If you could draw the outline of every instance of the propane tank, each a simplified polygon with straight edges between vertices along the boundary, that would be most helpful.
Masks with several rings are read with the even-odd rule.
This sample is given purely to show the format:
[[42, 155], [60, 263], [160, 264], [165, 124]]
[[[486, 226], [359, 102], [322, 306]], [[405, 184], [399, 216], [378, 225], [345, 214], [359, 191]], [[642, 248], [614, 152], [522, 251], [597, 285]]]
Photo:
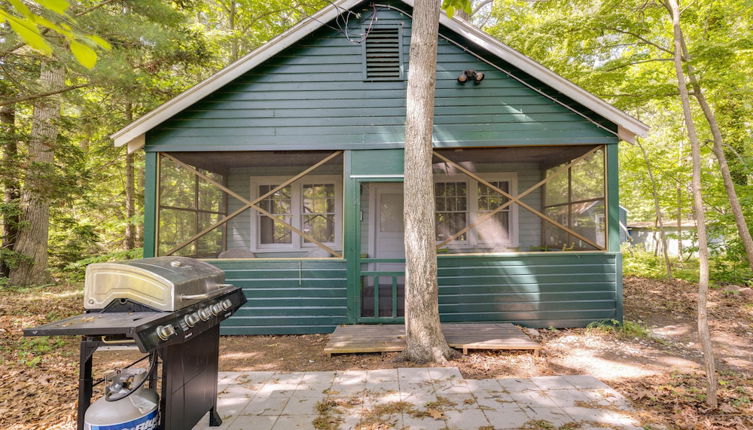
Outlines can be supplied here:
[[84, 419], [84, 430], [152, 430], [157, 429], [159, 422], [158, 411], [159, 397], [156, 391], [146, 388], [143, 383], [149, 374], [143, 369], [125, 369], [107, 377], [105, 395], [92, 404], [86, 411]]

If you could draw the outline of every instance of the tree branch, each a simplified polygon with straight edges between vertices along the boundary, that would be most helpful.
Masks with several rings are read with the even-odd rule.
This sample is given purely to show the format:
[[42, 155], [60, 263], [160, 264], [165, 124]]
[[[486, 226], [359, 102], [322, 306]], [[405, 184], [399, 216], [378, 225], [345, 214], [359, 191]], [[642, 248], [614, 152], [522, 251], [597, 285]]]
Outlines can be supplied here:
[[[79, 17], [87, 14], [108, 4], [120, 0], [105, 0], [100, 3], [96, 5], [89, 8], [83, 10], [73, 15], [75, 17]], [[4, 57], [27, 45], [24, 43], [20, 43], [0, 53], [0, 58]], [[49, 28], [44, 28], [39, 32], [43, 36], [49, 32]]]
[[636, 61], [624, 64], [608, 69], [604, 69], [604, 71], [609, 72], [622, 68], [627, 67], [634, 65], [652, 62], [669, 61], [673, 61], [673, 59], [671, 58], [658, 58], [654, 59], [651, 59]]
[[475, 14], [485, 6], [489, 4], [493, 3], [494, 0], [482, 0], [479, 4], [474, 7], [472, 11], [471, 16], [475, 15]]
[[631, 36], [641, 41], [646, 44], [653, 46], [658, 49], [662, 51], [670, 54], [674, 54], [673, 51], [660, 45], [659, 44], [649, 40], [638, 34], [634, 33], [630, 31], [624, 30], [614, 27], [605, 27], [605, 29], [611, 30], [620, 33]]
[[3, 106], [33, 100], [50, 96], [85, 87], [92, 85], [88, 83], [86, 84], [81, 84], [62, 88], [44, 93], [37, 94], [26, 96], [16, 98], [7, 100], [0, 101], [0, 106]]

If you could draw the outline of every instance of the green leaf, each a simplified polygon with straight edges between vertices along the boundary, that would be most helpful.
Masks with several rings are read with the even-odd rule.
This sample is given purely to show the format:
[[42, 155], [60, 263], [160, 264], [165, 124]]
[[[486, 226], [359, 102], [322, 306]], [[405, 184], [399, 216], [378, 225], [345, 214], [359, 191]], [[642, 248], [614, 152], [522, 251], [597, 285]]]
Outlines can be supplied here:
[[42, 36], [38, 27], [31, 21], [27, 19], [15, 17], [0, 10], [0, 16], [6, 19], [15, 33], [28, 45], [46, 55], [51, 55], [52, 49], [49, 43]]
[[65, 11], [69, 8], [70, 4], [67, 0], [36, 0], [39, 4], [48, 9], [58, 14], [63, 15], [67, 15]]
[[97, 55], [94, 49], [83, 43], [79, 42], [75, 40], [70, 40], [70, 47], [71, 51], [78, 62], [86, 68], [91, 69], [96, 65]]
[[445, 9], [445, 11], [448, 17], [451, 18], [454, 16], [455, 8], [452, 6], [447, 6]]
[[9, 1], [18, 12], [22, 15], [27, 18], [30, 18], [34, 16], [34, 15], [29, 9], [22, 1], [18, 0], [9, 0]]
[[94, 35], [86, 35], [85, 37], [92, 42], [102, 48], [106, 50], [111, 50], [111, 46], [109, 42], [98, 36]]

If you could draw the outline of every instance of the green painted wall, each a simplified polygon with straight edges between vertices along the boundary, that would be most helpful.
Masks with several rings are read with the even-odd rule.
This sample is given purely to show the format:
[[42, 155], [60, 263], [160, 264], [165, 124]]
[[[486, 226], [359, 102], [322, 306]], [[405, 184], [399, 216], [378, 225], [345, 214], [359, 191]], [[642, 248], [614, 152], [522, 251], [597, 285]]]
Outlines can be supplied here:
[[[347, 40], [344, 35], [324, 27], [148, 133], [146, 143], [146, 151], [182, 151], [393, 148], [402, 146], [405, 115], [405, 81], [369, 82], [363, 80], [362, 46]], [[441, 38], [438, 49], [435, 140], [437, 146], [483, 146], [616, 143], [615, 136], [459, 48]], [[404, 15], [394, 10], [378, 8], [378, 25], [403, 25], [403, 45], [409, 46], [411, 21]], [[455, 78], [465, 68], [485, 72], [487, 78], [479, 85], [459, 85]], [[363, 24], [371, 22], [371, 8], [366, 8], [360, 20], [350, 19], [349, 35], [359, 37]], [[508, 64], [494, 60], [504, 69], [538, 87], [545, 87]], [[551, 95], [595, 118], [590, 112], [563, 96], [545, 89]], [[408, 67], [407, 48], [402, 62]], [[451, 38], [457, 37], [444, 29], [444, 34]]]
[[221, 334], [298, 334], [331, 332], [335, 326], [347, 323], [347, 294], [346, 263], [341, 260], [250, 260], [205, 260], [226, 271], [226, 280], [236, 286], [242, 288], [249, 302], [221, 325]]
[[612, 253], [541, 253], [505, 256], [440, 256], [438, 262], [440, 315], [443, 321], [452, 322], [495, 321], [508, 321], [531, 327], [582, 327], [593, 321], [617, 319], [621, 312], [617, 308], [618, 299], [616, 266], [619, 256]]
[[[539, 254], [513, 256], [439, 256], [439, 296], [441, 319], [448, 322], [498, 321], [513, 322], [531, 327], [582, 327], [595, 320], [619, 319], [617, 277], [618, 255], [609, 253]], [[222, 325], [222, 334], [294, 334], [331, 332], [336, 325], [348, 323], [346, 263], [340, 260], [244, 260], [206, 260], [226, 271], [227, 281], [242, 288], [248, 300], [247, 304]]]

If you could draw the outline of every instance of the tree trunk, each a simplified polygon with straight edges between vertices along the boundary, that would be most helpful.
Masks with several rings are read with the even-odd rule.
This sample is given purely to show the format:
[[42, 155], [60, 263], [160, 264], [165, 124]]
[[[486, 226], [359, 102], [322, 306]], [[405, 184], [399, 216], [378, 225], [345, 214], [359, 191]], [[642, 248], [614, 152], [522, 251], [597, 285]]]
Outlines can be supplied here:
[[[683, 257], [683, 243], [682, 220], [683, 217], [682, 212], [682, 187], [680, 182], [678, 180], [677, 187], [677, 213], [676, 217], [678, 240], [678, 256], [681, 260]], [[678, 166], [681, 166], [683, 163], [683, 141], [680, 141], [678, 152]]]
[[143, 167], [143, 162], [140, 160], [137, 177], [138, 184], [137, 188], [138, 192], [136, 198], [139, 205], [140, 221], [136, 223], [136, 234], [137, 240], [136, 242], [139, 247], [143, 247], [144, 237], [143, 209], [144, 195], [144, 179], [145, 171]]
[[[135, 211], [135, 199], [134, 176], [134, 153], [129, 153], [126, 146], [125, 167], [125, 208], [127, 221], [125, 231], [125, 238], [124, 242], [126, 250], [131, 250], [135, 248], [136, 235], [134, 223]], [[126, 103], [126, 118], [129, 124], [133, 121], [132, 105], [130, 101]]]
[[438, 31], [440, 4], [438, 0], [417, 0], [414, 5], [407, 91], [405, 137], [404, 205], [406, 265], [405, 308], [406, 349], [403, 356], [407, 359], [418, 362], [444, 362], [455, 354], [449, 347], [441, 330], [438, 303], [438, 295], [434, 195], [432, 171], [432, 140]]
[[[17, 158], [18, 154], [17, 141], [15, 130], [15, 105], [5, 105], [0, 107], [0, 144], [2, 144], [3, 154], [2, 165], [4, 173], [2, 178], [4, 194], [3, 200], [6, 207], [6, 211], [3, 217], [2, 248], [6, 251], [14, 251], [18, 233], [19, 219], [18, 213], [10, 209], [13, 205], [17, 205], [20, 197], [19, 185], [16, 172]], [[9, 277], [10, 266], [0, 259], [0, 276]]]
[[668, 246], [659, 199], [657, 185], [650, 160], [644, 146], [638, 141], [637, 144], [641, 150], [646, 164], [648, 173], [652, 186], [652, 193], [654, 202], [656, 217], [656, 222], [659, 233], [666, 269], [667, 277], [669, 280], [673, 280], [672, 267], [668, 252]]
[[735, 182], [732, 176], [726, 157], [723, 138], [714, 113], [707, 101], [690, 62], [689, 54], [687, 48], [681, 28], [678, 31], [684, 59], [687, 63], [687, 71], [688, 79], [694, 91], [694, 95], [698, 102], [710, 127], [713, 138], [713, 143], [712, 150], [716, 157], [719, 163], [719, 168], [722, 176], [725, 189], [735, 220], [739, 234], [746, 252], [749, 267], [753, 270], [753, 237], [752, 237], [735, 189]]
[[674, 43], [674, 62], [683, 109], [684, 119], [691, 144], [692, 152], [692, 184], [693, 204], [697, 227], [699, 251], [699, 282], [698, 305], [698, 329], [704, 360], [704, 366], [708, 385], [706, 403], [712, 407], [717, 408], [717, 378], [715, 370], [715, 363], [708, 325], [707, 301], [709, 281], [709, 262], [705, 218], [705, 211], [702, 197], [701, 178], [701, 147], [692, 117], [689, 95], [684, 76], [682, 56], [682, 35], [680, 25], [680, 11], [676, 0], [667, 0], [667, 6], [671, 14], [673, 27]]
[[[10, 284], [24, 286], [42, 284], [50, 281], [47, 273], [48, 247], [49, 201], [42, 191], [46, 185], [36, 172], [50, 165], [53, 160], [53, 147], [58, 137], [58, 126], [57, 122], [60, 117], [60, 95], [56, 95], [39, 99], [34, 104], [31, 132], [28, 148], [29, 166], [21, 198], [22, 215], [21, 219], [24, 224], [19, 233], [15, 251], [22, 255], [18, 264], [10, 273]], [[41, 68], [39, 84], [40, 91], [50, 91], [62, 87], [64, 79], [64, 69], [59, 65], [43, 62]]]

